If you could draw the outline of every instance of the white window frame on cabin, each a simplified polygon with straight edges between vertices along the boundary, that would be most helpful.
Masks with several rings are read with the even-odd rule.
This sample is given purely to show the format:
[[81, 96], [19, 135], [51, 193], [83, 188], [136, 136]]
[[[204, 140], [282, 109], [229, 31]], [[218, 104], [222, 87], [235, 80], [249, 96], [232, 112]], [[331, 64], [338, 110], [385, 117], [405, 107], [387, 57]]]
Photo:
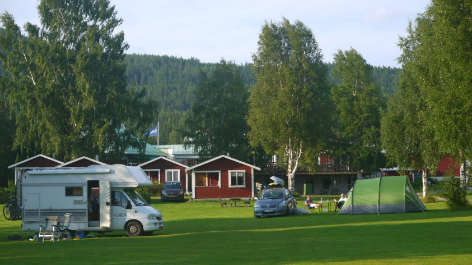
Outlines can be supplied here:
[[[166, 183], [168, 181], [180, 181], [180, 170], [178, 169], [166, 169], [165, 172], [165, 179]], [[171, 178], [171, 180], [168, 179], [168, 173], [172, 173]], [[176, 180], [173, 178], [177, 177], [177, 180]], [[173, 174], [176, 173], [176, 176]]]
[[[237, 188], [246, 187], [246, 171], [244, 170], [232, 170], [228, 171], [228, 184], [229, 188]], [[243, 183], [242, 184], [238, 183], [237, 182], [238, 177], [238, 173], [242, 173], [242, 179]], [[232, 185], [231, 182], [233, 174], [234, 172], [236, 179], [236, 185]]]

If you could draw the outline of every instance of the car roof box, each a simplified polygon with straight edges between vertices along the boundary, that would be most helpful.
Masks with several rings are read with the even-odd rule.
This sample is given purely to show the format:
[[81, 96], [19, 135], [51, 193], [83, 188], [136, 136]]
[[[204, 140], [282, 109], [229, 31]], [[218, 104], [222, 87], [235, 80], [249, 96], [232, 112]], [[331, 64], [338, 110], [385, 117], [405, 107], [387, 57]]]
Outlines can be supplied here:
[[284, 187], [285, 185], [284, 181], [281, 179], [275, 176], [273, 176], [269, 178], [273, 181], [273, 182], [269, 184], [270, 189], [271, 188], [275, 188], [278, 187], [276, 188]]

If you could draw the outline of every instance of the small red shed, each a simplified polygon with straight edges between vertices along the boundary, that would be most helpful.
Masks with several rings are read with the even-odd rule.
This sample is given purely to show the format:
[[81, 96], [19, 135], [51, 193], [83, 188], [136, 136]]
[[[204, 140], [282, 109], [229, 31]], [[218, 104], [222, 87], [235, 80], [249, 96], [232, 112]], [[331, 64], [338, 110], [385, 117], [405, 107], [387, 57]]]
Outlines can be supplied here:
[[227, 156], [222, 155], [188, 168], [187, 171], [191, 174], [192, 184], [192, 198], [200, 199], [205, 198], [213, 198], [252, 197], [254, 196], [254, 170], [261, 170], [257, 167]]
[[180, 181], [187, 192], [188, 188], [188, 177], [186, 171], [188, 167], [175, 161], [169, 159], [165, 157], [158, 157], [152, 160], [151, 160], [139, 165], [151, 180], [157, 181], [160, 183], [164, 183], [167, 181]]
[[21, 176], [24, 172], [35, 169], [41, 168], [43, 169], [52, 168], [62, 164], [64, 163], [60, 161], [50, 157], [40, 154], [24, 160], [9, 166], [8, 168], [13, 168], [15, 171], [15, 186], [17, 181]]

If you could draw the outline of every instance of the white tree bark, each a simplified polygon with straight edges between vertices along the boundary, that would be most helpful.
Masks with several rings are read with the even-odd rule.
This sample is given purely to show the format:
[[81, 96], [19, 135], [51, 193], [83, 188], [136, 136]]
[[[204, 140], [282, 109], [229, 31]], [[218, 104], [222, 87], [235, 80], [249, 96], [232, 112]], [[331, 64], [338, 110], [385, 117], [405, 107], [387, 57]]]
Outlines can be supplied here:
[[466, 160], [462, 158], [462, 161], [460, 171], [460, 187], [465, 190], [467, 189], [468, 180], [467, 175], [467, 162]]
[[292, 141], [290, 139], [289, 142], [285, 149], [285, 153], [287, 157], [288, 161], [287, 162], [287, 169], [288, 185], [288, 189], [294, 192], [295, 182], [295, 176], [298, 166], [302, 150], [301, 146], [295, 150], [292, 145]]
[[422, 179], [423, 193], [423, 197], [424, 199], [427, 195], [428, 189], [427, 181], [428, 171], [426, 166], [423, 170], [422, 175]]

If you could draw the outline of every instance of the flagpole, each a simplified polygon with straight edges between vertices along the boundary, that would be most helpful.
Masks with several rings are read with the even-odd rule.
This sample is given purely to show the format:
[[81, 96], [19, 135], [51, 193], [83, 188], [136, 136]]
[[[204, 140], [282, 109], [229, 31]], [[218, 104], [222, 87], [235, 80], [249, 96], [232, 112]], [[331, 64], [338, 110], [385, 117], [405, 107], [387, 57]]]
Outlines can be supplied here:
[[159, 147], [159, 122], [158, 120], [157, 127], [157, 144]]

